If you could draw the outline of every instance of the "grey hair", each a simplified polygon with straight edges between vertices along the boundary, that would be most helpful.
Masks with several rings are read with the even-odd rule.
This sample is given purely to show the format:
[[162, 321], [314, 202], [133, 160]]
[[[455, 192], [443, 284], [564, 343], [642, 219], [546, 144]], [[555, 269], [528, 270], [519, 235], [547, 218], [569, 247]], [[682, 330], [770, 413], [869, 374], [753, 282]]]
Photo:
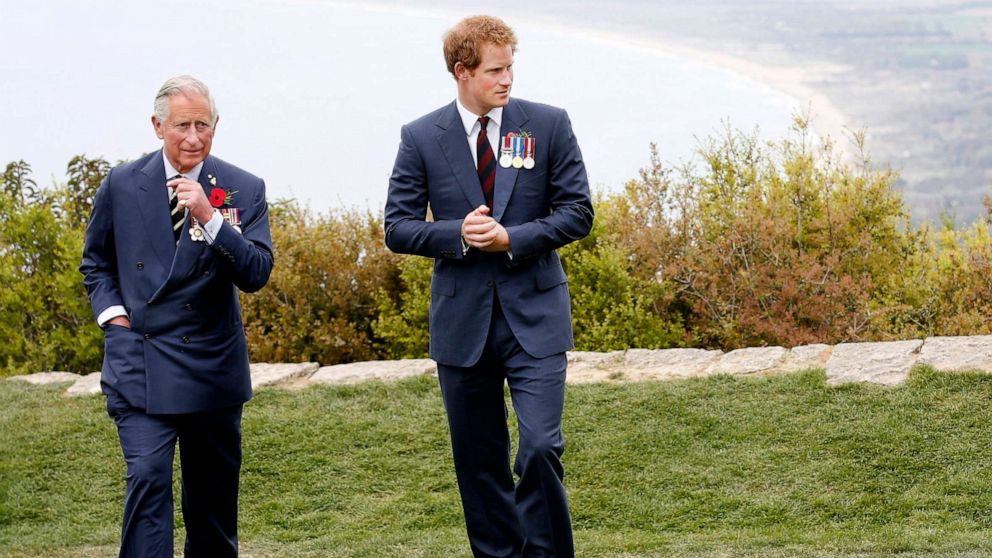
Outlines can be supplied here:
[[208, 99], [210, 106], [212, 124], [216, 123], [218, 115], [214, 100], [205, 84], [199, 80], [189, 75], [183, 75], [169, 78], [160, 88], [154, 100], [154, 116], [160, 122], [164, 122], [169, 116], [168, 99], [177, 94], [196, 93], [202, 95]]

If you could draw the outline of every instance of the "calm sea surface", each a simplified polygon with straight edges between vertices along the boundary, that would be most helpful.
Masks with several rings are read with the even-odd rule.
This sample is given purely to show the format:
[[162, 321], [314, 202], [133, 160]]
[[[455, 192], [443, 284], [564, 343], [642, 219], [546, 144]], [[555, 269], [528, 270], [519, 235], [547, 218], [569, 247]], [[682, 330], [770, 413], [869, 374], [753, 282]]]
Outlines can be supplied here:
[[[383, 11], [316, 1], [170, 2], [86, 2], [57, 0], [42, 2], [3, 2], [0, 41], [0, 109], [5, 130], [0, 136], [0, 164], [23, 158], [31, 164], [41, 186], [64, 180], [65, 163], [75, 154], [129, 160], [160, 146], [150, 123], [153, 95], [167, 76], [190, 72], [211, 86], [221, 117], [212, 152], [267, 179], [270, 198], [296, 197], [318, 210], [346, 206], [369, 206], [377, 209], [383, 204], [401, 125], [454, 99], [455, 87], [444, 66], [439, 37], [459, 17]], [[648, 142], [657, 142], [664, 160], [674, 162], [690, 158], [699, 138], [720, 131], [723, 119], [744, 130], [758, 125], [764, 138], [784, 136], [798, 102], [759, 83], [686, 60], [536, 25], [512, 12], [502, 16], [517, 29], [520, 45], [516, 57], [514, 95], [567, 108], [583, 151], [592, 183], [616, 190], [648, 162]]]

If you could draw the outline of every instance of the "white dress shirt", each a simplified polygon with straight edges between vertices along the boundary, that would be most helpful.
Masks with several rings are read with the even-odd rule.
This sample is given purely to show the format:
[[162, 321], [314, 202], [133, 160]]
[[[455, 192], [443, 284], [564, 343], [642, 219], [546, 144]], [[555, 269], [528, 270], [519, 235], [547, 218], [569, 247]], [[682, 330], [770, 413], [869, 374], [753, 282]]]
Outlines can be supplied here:
[[[477, 163], [478, 159], [477, 150], [477, 141], [478, 135], [481, 129], [481, 125], [478, 120], [480, 116], [473, 113], [463, 106], [460, 101], [456, 99], [457, 108], [462, 120], [473, 159]], [[502, 112], [504, 107], [497, 107], [492, 109], [485, 116], [489, 117], [490, 121], [487, 127], [487, 137], [494, 154], [499, 153], [499, 140]]]

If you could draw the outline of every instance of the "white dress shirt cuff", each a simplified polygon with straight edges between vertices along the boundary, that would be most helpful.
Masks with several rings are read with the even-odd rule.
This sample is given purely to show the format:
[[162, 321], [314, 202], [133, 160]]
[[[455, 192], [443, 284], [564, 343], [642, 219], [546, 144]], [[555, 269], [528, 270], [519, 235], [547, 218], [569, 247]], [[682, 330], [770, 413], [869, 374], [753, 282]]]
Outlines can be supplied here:
[[201, 226], [204, 231], [206, 241], [209, 245], [213, 243], [223, 224], [224, 220], [220, 212], [215, 209], [212, 217], [207, 222], [202, 224]]
[[98, 325], [102, 327], [113, 318], [120, 316], [127, 316], [125, 308], [121, 305], [113, 305], [104, 310], [97, 318]]

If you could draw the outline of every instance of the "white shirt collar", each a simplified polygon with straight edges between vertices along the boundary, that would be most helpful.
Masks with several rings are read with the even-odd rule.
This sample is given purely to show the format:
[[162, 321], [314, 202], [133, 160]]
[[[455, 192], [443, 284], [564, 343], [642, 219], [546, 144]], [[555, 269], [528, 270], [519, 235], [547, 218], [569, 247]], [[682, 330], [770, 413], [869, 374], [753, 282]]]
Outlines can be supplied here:
[[164, 162], [166, 179], [168, 179], [178, 174], [182, 174], [187, 178], [196, 182], [199, 182], [199, 175], [202, 169], [204, 162], [202, 161], [187, 172], [181, 173], [174, 168], [166, 156], [163, 148], [162, 153], [162, 157]]
[[[480, 116], [473, 113], [463, 106], [459, 99], [456, 98], [456, 105], [464, 126], [467, 136], [472, 135], [474, 128], [479, 125], [478, 120]], [[501, 124], [501, 119], [503, 107], [495, 107], [488, 112], [485, 116], [489, 116], [490, 120], [495, 123], [497, 132]], [[492, 130], [491, 125], [488, 129]]]

